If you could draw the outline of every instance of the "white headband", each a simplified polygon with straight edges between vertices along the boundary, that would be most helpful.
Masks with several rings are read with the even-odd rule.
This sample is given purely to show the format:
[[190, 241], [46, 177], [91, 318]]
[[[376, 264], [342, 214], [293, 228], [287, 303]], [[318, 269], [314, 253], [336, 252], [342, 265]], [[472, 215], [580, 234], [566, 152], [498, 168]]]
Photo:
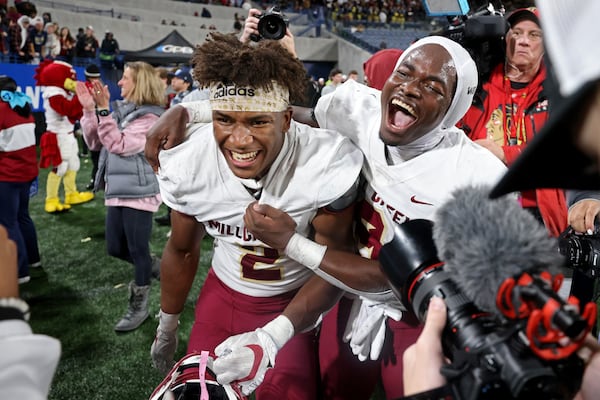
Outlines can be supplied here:
[[210, 86], [210, 102], [212, 110], [227, 111], [271, 112], [276, 112], [285, 111], [289, 106], [289, 93], [288, 89], [273, 81], [272, 86], [270, 90], [248, 86], [241, 86], [234, 84], [217, 83]]
[[441, 129], [446, 129], [452, 127], [462, 118], [469, 108], [472, 102], [473, 96], [476, 90], [478, 81], [477, 66], [466, 49], [456, 42], [447, 38], [440, 36], [428, 36], [419, 40], [405, 50], [398, 60], [394, 72], [410, 53], [413, 50], [427, 44], [437, 44], [442, 46], [450, 55], [454, 63], [457, 75], [457, 82], [456, 91], [451, 104], [441, 124]]

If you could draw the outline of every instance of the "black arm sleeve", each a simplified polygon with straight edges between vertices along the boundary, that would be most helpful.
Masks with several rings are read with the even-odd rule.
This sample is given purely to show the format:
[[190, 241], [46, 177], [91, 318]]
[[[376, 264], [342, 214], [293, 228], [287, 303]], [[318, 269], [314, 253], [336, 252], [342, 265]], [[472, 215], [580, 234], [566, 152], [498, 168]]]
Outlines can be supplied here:
[[565, 191], [567, 206], [570, 207], [580, 200], [587, 199], [591, 199], [600, 200], [600, 191], [588, 191], [590, 190], [585, 191], [581, 190], [567, 190]]

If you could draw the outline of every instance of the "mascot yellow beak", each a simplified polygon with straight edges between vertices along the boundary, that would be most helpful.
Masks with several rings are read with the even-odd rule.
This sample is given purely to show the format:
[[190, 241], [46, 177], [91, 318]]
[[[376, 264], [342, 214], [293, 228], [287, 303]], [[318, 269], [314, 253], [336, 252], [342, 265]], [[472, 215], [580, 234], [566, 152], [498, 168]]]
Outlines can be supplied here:
[[75, 92], [76, 85], [76, 81], [70, 78], [66, 78], [64, 84], [64, 89], [71, 92]]

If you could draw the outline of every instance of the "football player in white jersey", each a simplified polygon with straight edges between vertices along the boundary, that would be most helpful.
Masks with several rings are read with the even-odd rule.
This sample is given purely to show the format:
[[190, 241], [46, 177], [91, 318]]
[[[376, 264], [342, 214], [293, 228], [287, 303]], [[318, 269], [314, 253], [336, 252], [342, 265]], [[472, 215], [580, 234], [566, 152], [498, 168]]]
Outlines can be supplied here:
[[[393, 224], [417, 218], [432, 219], [435, 211], [457, 187], [479, 184], [493, 185], [505, 171], [505, 166], [482, 148], [474, 144], [454, 125], [468, 109], [477, 84], [476, 65], [463, 47], [443, 37], [429, 37], [419, 41], [405, 51], [381, 92], [353, 82], [344, 83], [335, 93], [320, 100], [314, 113], [320, 126], [335, 129], [350, 137], [365, 154], [363, 199], [360, 203], [357, 233], [361, 257], [325, 248], [303, 238], [288, 215], [266, 203], [249, 207], [245, 218], [246, 226], [265, 242], [300, 262], [338, 286], [363, 297], [355, 302], [344, 301], [326, 316], [321, 331], [320, 361], [324, 396], [329, 399], [368, 399], [378, 379], [382, 379], [388, 399], [402, 396], [401, 372], [401, 356], [405, 348], [413, 342], [420, 330], [415, 321], [393, 305], [393, 296], [376, 261], [379, 249], [389, 238]], [[284, 313], [298, 331], [312, 319], [306, 309], [295, 307], [293, 301]], [[236, 338], [237, 349], [256, 340], [255, 334]], [[190, 117], [197, 118], [202, 115], [200, 104], [191, 105]], [[162, 140], [173, 146], [179, 139], [163, 132]], [[232, 354], [218, 360], [217, 366], [226, 368], [228, 358], [240, 362]], [[220, 382], [237, 378], [228, 373]], [[313, 298], [312, 306], [317, 309], [318, 300]]]
[[[159, 326], [151, 351], [154, 365], [165, 373], [171, 368], [176, 345], [178, 319], [197, 270], [201, 239], [206, 233], [215, 239], [212, 264], [196, 305], [194, 322], [188, 346], [188, 353], [211, 350], [230, 336], [250, 331], [262, 339], [263, 346], [245, 346], [250, 364], [242, 362], [228, 371], [238, 375], [242, 392], [249, 394], [262, 382], [256, 393], [256, 399], [317, 398], [318, 369], [315, 332], [311, 330], [299, 333], [288, 318], [277, 317], [297, 294], [307, 292], [300, 304], [311, 301], [313, 292], [325, 291], [333, 307], [342, 292], [327, 284], [298, 262], [265, 245], [246, 229], [243, 217], [247, 206], [256, 200], [282, 209], [293, 219], [298, 231], [321, 243], [341, 249], [351, 249], [353, 207], [363, 156], [359, 149], [348, 139], [332, 131], [314, 128], [293, 121], [290, 101], [302, 96], [305, 72], [302, 63], [276, 41], [263, 41], [254, 46], [242, 43], [235, 36], [215, 34], [197, 49], [194, 58], [196, 79], [209, 87], [212, 124], [191, 124], [185, 133], [189, 138], [180, 145], [160, 153], [160, 167], [157, 172], [163, 200], [171, 209], [172, 233], [163, 252], [161, 270], [161, 306]], [[263, 355], [254, 367], [252, 362], [259, 353]]]
[[[319, 355], [325, 396], [329, 399], [368, 399], [380, 378], [389, 399], [403, 396], [401, 361], [404, 349], [415, 341], [420, 329], [415, 319], [394, 305], [393, 296], [385, 299], [386, 280], [375, 261], [382, 245], [391, 239], [393, 225], [419, 218], [432, 219], [435, 212], [458, 187], [495, 183], [505, 171], [505, 166], [479, 146], [473, 143], [454, 125], [469, 107], [477, 82], [476, 66], [466, 50], [456, 43], [443, 37], [428, 37], [417, 42], [403, 53], [381, 92], [353, 82], [346, 83], [330, 96], [324, 96], [316, 106], [314, 114], [320, 126], [335, 129], [350, 137], [366, 155], [361, 177], [364, 181], [362, 199], [358, 207], [357, 236], [362, 258], [327, 249], [323, 260], [311, 260], [321, 270], [356, 290], [367, 291], [384, 291], [376, 295], [363, 293], [352, 305], [346, 298], [325, 317], [321, 330]], [[246, 218], [248, 227], [267, 243], [292, 255], [299, 251], [294, 247], [309, 248], [312, 244], [297, 238], [298, 232], [280, 230], [286, 219], [284, 214], [265, 205], [250, 207]], [[270, 230], [278, 231], [278, 235], [267, 234]], [[352, 352], [362, 361], [358, 363]]]

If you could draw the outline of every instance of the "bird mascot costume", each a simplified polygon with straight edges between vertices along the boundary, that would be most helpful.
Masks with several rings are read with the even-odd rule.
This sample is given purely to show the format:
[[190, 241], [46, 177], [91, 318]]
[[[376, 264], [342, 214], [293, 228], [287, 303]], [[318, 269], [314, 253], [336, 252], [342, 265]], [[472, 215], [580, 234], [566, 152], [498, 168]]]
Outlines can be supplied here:
[[[80, 165], [78, 143], [73, 131], [74, 122], [82, 116], [82, 107], [73, 92], [75, 91], [76, 73], [70, 64], [60, 61], [44, 60], [36, 70], [35, 78], [37, 86], [43, 86], [43, 104], [47, 129], [41, 138], [41, 146], [40, 167], [45, 168], [52, 166], [53, 170], [48, 173], [45, 207], [45, 212], [54, 213], [68, 210], [73, 205], [84, 203], [90, 201], [94, 198], [94, 194], [90, 192], [78, 192], [76, 185], [76, 178]], [[64, 204], [59, 200], [59, 189], [61, 180], [63, 181], [65, 195]]]

